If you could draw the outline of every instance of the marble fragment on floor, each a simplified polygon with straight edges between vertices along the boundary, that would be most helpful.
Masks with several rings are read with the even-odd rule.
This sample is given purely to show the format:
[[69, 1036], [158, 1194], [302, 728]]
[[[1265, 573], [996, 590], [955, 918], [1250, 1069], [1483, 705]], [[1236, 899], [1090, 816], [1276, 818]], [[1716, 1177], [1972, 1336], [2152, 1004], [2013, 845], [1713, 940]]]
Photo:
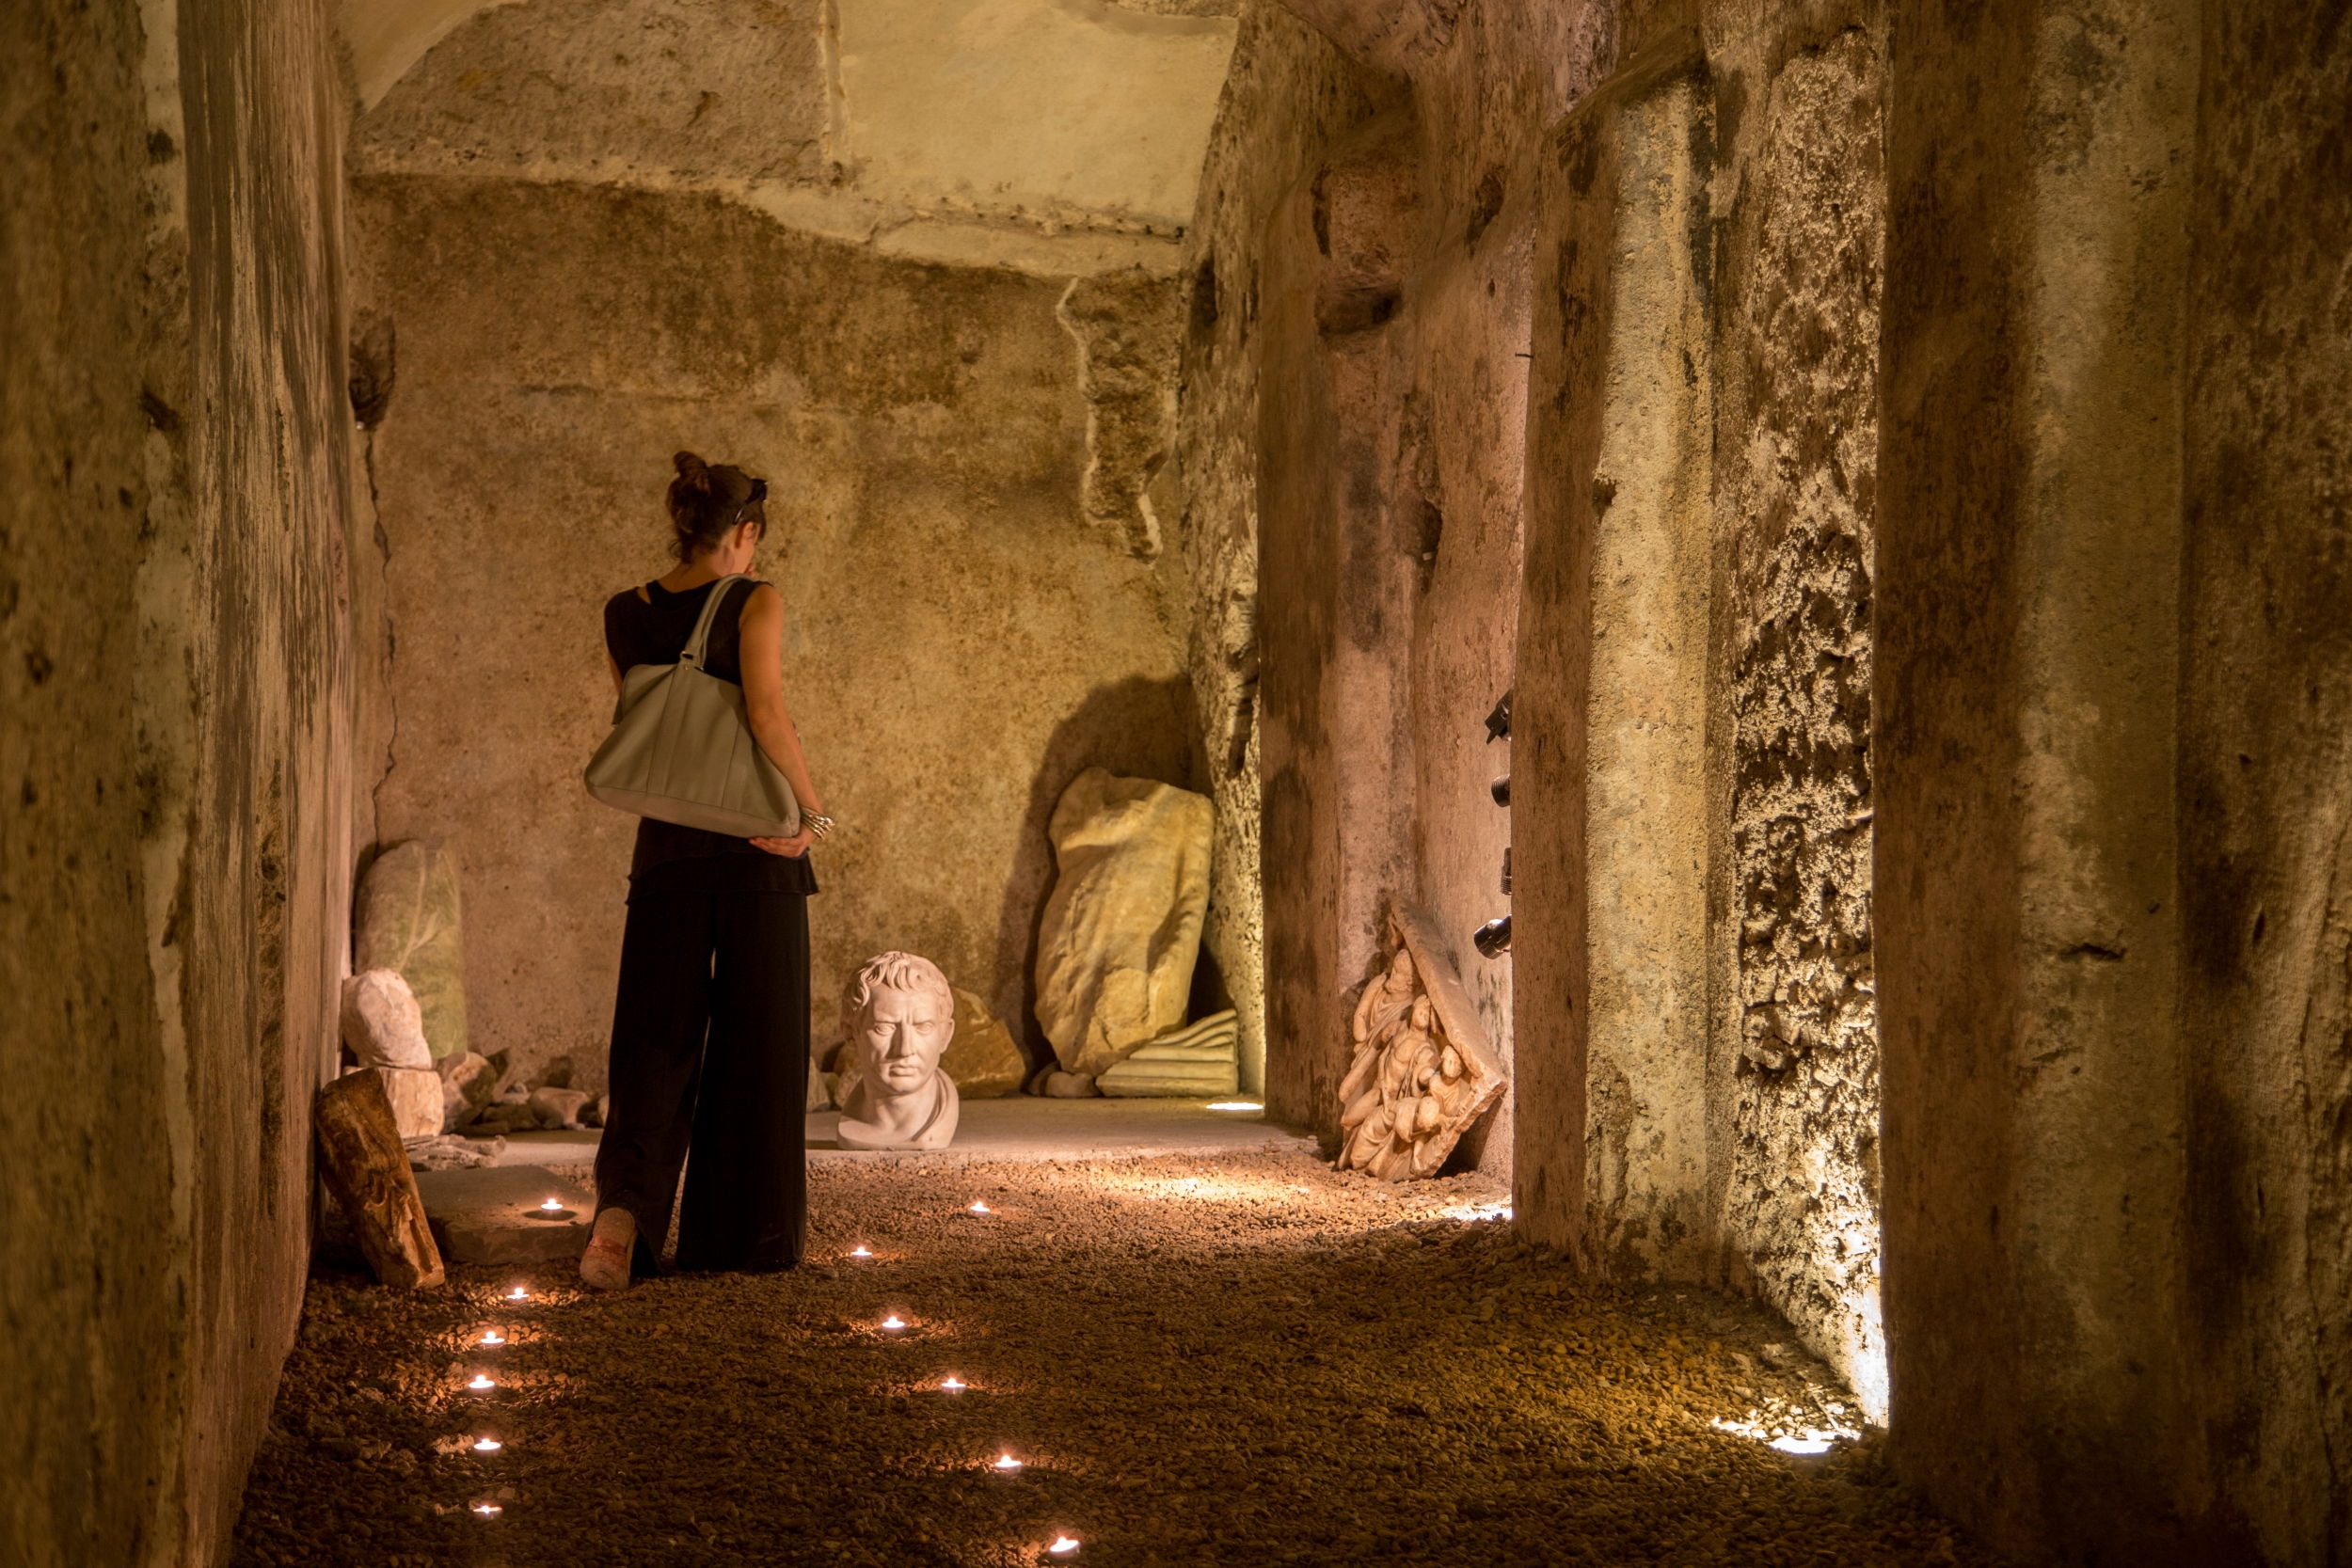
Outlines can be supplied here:
[[1099, 1076], [1096, 1085], [1104, 1096], [1216, 1098], [1238, 1093], [1238, 1025], [1236, 1012], [1229, 1009], [1160, 1036], [1136, 1049]]

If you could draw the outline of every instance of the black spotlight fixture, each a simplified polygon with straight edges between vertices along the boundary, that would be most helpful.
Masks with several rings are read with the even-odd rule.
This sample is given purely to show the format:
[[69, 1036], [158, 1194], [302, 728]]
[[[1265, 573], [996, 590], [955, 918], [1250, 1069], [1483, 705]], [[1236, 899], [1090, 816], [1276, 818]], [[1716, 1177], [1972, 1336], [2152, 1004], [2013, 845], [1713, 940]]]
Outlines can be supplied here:
[[1509, 738], [1511, 732], [1512, 693], [1507, 689], [1485, 721], [1487, 732], [1487, 743], [1491, 744], [1494, 740]]
[[[1473, 944], [1482, 956], [1490, 960], [1505, 956], [1511, 945], [1511, 917], [1506, 915], [1488, 922], [1473, 933]], [[1485, 721], [1488, 745], [1498, 739], [1508, 739], [1511, 734], [1512, 692], [1507, 689]], [[1506, 773], [1490, 781], [1489, 793], [1496, 806], [1507, 811], [1510, 805], [1510, 776]], [[1502, 894], [1508, 898], [1512, 889], [1511, 850], [1506, 847], [1500, 882]]]
[[1481, 927], [1473, 935], [1473, 943], [1482, 956], [1491, 960], [1504, 956], [1510, 950], [1512, 936], [1512, 917], [1506, 915], [1493, 920]]

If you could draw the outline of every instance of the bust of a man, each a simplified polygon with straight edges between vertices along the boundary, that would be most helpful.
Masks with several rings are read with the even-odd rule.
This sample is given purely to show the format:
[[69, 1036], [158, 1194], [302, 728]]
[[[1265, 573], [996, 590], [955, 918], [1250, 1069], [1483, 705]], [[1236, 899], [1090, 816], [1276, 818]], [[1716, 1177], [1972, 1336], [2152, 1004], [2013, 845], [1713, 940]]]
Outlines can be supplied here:
[[845, 1048], [856, 1079], [844, 1097], [837, 1136], [843, 1148], [867, 1149], [936, 1149], [951, 1142], [961, 1113], [956, 1084], [938, 1065], [955, 1031], [955, 1000], [948, 981], [938, 966], [918, 956], [890, 951], [866, 961], [850, 982], [844, 998]]

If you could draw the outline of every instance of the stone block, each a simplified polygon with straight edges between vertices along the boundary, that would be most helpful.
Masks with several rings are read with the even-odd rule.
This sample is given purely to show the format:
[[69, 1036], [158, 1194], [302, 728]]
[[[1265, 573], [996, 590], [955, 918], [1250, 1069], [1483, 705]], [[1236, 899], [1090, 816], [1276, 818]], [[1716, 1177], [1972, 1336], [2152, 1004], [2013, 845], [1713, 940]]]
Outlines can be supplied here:
[[405, 1140], [433, 1136], [444, 1130], [444, 1083], [435, 1072], [416, 1000], [401, 974], [389, 970], [373, 969], [347, 978], [342, 985], [340, 1027], [342, 1041], [365, 1069], [382, 1076], [400, 1137]]
[[411, 989], [421, 1015], [425, 1040], [434, 1058], [445, 1057], [468, 1049], [458, 873], [454, 858], [436, 842], [413, 839], [385, 851], [371, 865], [358, 891], [355, 925], [355, 965], [359, 970], [389, 969], [402, 975]]
[[1089, 1076], [1108, 1068], [1136, 1046], [1184, 1022], [1207, 900], [1213, 809], [1208, 798], [1150, 780], [1120, 778], [1095, 767], [1080, 774], [1064, 792], [1049, 825], [1058, 873], [1042, 918], [1035, 973], [1037, 1015], [1064, 1069]]
[[996, 1098], [1018, 1091], [1029, 1072], [1026, 1059], [1006, 1025], [993, 1016], [977, 995], [961, 989], [955, 990], [957, 1022], [954, 1037], [941, 1062], [963, 1099]]
[[[506, 1165], [423, 1172], [414, 1178], [435, 1237], [448, 1259], [464, 1263], [525, 1263], [577, 1257], [584, 1249], [595, 1207], [594, 1195], [585, 1187], [535, 1165]], [[535, 1218], [542, 1202], [553, 1196], [570, 1214], [560, 1220]]]
[[378, 1074], [361, 1070], [328, 1083], [318, 1093], [314, 1119], [319, 1165], [326, 1184], [348, 1217], [370, 1267], [385, 1285], [405, 1289], [437, 1287], [445, 1277], [441, 1254], [428, 1227], [426, 1212]]

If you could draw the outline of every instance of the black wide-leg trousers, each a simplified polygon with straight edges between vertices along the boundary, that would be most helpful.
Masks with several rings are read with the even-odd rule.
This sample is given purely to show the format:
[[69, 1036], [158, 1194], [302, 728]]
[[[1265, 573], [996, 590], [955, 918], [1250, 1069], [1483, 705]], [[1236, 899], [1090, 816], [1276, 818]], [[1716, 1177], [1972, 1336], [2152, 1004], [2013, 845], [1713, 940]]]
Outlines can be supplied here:
[[609, 1062], [610, 1105], [596, 1168], [599, 1208], [625, 1207], [637, 1220], [637, 1272], [658, 1268], [683, 1164], [686, 1173], [675, 1264], [686, 1270], [761, 1270], [792, 1267], [803, 1259], [806, 1199], [804, 1120], [810, 1020], [807, 897], [800, 893], [664, 888], [636, 894], [628, 906]]

